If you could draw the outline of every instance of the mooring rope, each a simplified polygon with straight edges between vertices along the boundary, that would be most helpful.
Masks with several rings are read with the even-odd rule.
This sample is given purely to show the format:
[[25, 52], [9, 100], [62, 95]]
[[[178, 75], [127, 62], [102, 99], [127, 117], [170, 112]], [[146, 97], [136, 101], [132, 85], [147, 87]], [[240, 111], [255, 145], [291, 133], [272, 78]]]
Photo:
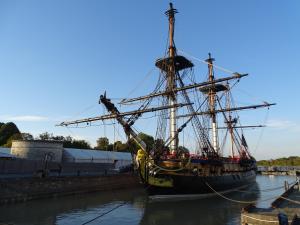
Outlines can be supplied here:
[[[237, 203], [248, 204], [253, 204], [257, 202], [257, 200], [249, 201], [245, 201], [237, 200], [229, 198], [218, 192], [214, 189], [206, 182], [205, 182], [208, 187], [215, 193], [221, 197], [229, 201]], [[275, 197], [270, 197], [272, 198], [268, 198], [266, 199], [260, 200], [260, 202], [267, 201], [277, 198]]]
[[[246, 217], [257, 221], [269, 223], [277, 223], [278, 224], [279, 223], [278, 219], [277, 221], [271, 220], [266, 220], [257, 218], [242, 214], [243, 217]], [[293, 221], [288, 221], [290, 223]]]
[[297, 204], [300, 204], [300, 201], [293, 200], [282, 196], [279, 196], [281, 197], [277, 197], [283, 199], [290, 202]]
[[86, 222], [81, 224], [81, 225], [85, 225], [90, 223], [108, 214], [124, 205], [126, 205], [126, 202], [124, 202], [120, 204], [104, 213], [103, 213], [100, 215]]
[[[244, 201], [232, 199], [225, 196], [218, 192], [214, 189], [206, 182], [206, 185], [214, 192], [221, 197], [227, 200], [238, 203], [248, 204], [252, 204], [257, 202], [257, 200], [253, 201]], [[278, 199], [280, 198], [293, 203], [296, 204], [300, 204], [300, 201], [293, 200], [288, 198], [284, 197], [281, 195], [282, 196], [277, 196], [273, 197], [260, 200], [258, 201], [262, 202], [267, 201], [274, 199]], [[253, 193], [255, 192], [247, 191], [241, 191], [237, 190], [236, 191], [249, 193]], [[295, 184], [294, 182], [293, 186]], [[234, 189], [233, 191], [235, 191]]]

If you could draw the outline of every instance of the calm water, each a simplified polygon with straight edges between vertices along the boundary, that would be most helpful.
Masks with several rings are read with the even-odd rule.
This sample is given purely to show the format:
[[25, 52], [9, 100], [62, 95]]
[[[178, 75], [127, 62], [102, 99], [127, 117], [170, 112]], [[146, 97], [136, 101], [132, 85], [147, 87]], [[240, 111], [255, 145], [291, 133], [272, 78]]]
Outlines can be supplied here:
[[[164, 225], [172, 223], [172, 225], [182, 224], [191, 225], [213, 225], [222, 224], [235, 225], [240, 224], [240, 211], [244, 204], [230, 202], [219, 197], [213, 197], [206, 199], [179, 201], [164, 201], [154, 202], [149, 200], [143, 190], [133, 190], [129, 191], [113, 192], [103, 194], [97, 193], [53, 199], [39, 200], [0, 207], [0, 223], [20, 225], [50, 225], [54, 224], [61, 225], [80, 225], [85, 223], [100, 215], [106, 214], [99, 218], [87, 224], [91, 225], [100, 224], [123, 225], [132, 225], [136, 224], [145, 225]], [[293, 182], [296, 177], [280, 176], [257, 176], [257, 180], [256, 185], [244, 192], [238, 192], [230, 194], [226, 194], [227, 197], [238, 200], [256, 200], [259, 207], [268, 207], [271, 201], [262, 201], [282, 193], [284, 189], [272, 191], [262, 191], [265, 189], [282, 186], [285, 180]], [[116, 209], [108, 213], [108, 212], [116, 207]]]

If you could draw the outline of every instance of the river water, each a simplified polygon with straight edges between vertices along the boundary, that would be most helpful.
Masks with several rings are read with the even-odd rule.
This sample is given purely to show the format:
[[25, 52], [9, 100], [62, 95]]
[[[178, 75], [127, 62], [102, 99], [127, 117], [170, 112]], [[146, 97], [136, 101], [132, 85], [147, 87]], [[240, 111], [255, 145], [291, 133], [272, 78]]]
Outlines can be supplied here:
[[[19, 225], [81, 225], [85, 224], [92, 225], [98, 224], [121, 225], [167, 225], [172, 223], [172, 225], [226, 225], [236, 225], [240, 224], [240, 212], [245, 203], [238, 203], [229, 201], [217, 196], [204, 199], [192, 200], [176, 200], [172, 199], [160, 201], [149, 200], [143, 189], [112, 192], [98, 193], [39, 200], [23, 203], [13, 204], [0, 207], [0, 223]], [[278, 196], [283, 192], [283, 188], [271, 191], [263, 191], [267, 189], [283, 186], [285, 180], [291, 182], [295, 181], [295, 177], [289, 176], [257, 176], [256, 184], [244, 191], [225, 195], [231, 199], [245, 201], [256, 201], [259, 207], [268, 207], [273, 200], [269, 198]]]

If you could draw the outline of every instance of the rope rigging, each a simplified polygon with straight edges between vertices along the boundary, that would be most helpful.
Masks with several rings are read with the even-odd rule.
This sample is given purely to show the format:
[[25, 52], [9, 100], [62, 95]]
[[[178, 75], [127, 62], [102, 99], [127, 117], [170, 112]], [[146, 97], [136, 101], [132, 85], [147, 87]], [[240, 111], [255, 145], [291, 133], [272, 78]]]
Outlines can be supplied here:
[[[180, 52], [185, 55], [188, 56], [188, 57], [200, 62], [205, 64], [208, 65], [210, 64], [206, 61], [193, 56], [190, 54], [178, 49], [178, 52]], [[232, 71], [224, 68], [220, 66], [214, 64], [214, 67], [224, 72], [231, 74], [235, 74], [236, 73]]]

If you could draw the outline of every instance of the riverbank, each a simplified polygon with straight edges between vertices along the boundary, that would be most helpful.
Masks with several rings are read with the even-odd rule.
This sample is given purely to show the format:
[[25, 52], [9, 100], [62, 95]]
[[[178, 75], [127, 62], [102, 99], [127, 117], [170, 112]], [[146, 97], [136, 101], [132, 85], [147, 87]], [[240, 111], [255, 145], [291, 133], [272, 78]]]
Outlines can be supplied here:
[[0, 179], [0, 204], [6, 204], [10, 203], [23, 202], [36, 199], [48, 198], [62, 196], [79, 194], [95, 192], [102, 192], [114, 190], [127, 189], [139, 187], [141, 186], [137, 175], [130, 173], [125, 174], [120, 174], [104, 176], [80, 177], [58, 177], [36, 178], [27, 178], [5, 179]]

